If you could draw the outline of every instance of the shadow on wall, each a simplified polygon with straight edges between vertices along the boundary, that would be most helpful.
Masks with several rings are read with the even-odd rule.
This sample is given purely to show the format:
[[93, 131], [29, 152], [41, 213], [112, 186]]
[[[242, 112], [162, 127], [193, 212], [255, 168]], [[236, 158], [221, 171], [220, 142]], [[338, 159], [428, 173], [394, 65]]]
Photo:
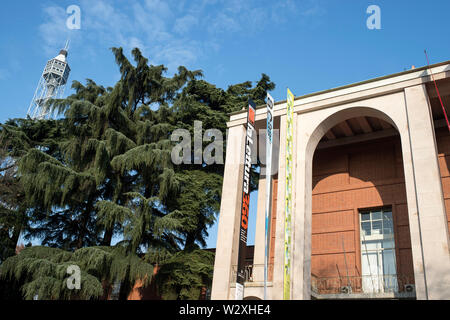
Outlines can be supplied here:
[[[332, 148], [316, 150], [313, 158], [312, 205], [312, 263], [311, 272], [314, 278], [334, 278], [337, 282], [341, 278], [343, 286], [348, 281], [355, 282], [352, 286], [359, 287], [357, 282], [361, 282], [360, 255], [359, 210], [364, 209], [388, 206], [392, 206], [395, 229], [397, 265], [397, 274], [413, 275], [411, 244], [409, 233], [409, 220], [407, 211], [403, 164], [400, 138], [399, 135], [372, 141], [368, 143], [360, 143]], [[352, 277], [350, 281], [347, 276]]]

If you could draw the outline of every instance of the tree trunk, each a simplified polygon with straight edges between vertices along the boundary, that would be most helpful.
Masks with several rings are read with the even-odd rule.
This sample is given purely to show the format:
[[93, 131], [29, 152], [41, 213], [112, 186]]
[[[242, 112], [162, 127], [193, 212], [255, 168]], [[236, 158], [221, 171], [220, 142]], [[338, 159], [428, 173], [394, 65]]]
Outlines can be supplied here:
[[22, 225], [20, 224], [21, 225], [16, 225], [14, 228], [13, 236], [12, 239], [12, 243], [14, 243], [14, 252], [16, 252], [16, 250], [20, 236], [22, 229]]
[[104, 246], [111, 246], [111, 244], [113, 233], [113, 228], [106, 228], [104, 236], [101, 244]]
[[130, 276], [130, 266], [127, 266], [126, 276], [125, 277], [121, 284], [120, 290], [119, 293], [119, 299], [120, 301], [124, 301], [127, 300], [129, 295], [132, 288], [132, 282], [134, 285], [134, 281], [131, 281]]
[[100, 298], [100, 300], [108, 300], [110, 296], [112, 287], [110, 283], [106, 280], [103, 280], [102, 283], [103, 290], [103, 294]]

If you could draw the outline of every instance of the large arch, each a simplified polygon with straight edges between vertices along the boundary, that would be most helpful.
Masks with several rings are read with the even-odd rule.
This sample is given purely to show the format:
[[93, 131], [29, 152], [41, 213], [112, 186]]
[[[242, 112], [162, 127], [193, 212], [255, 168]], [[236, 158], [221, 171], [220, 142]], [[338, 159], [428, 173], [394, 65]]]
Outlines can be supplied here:
[[[399, 124], [394, 121], [390, 116], [375, 105], [371, 107], [369, 103], [366, 106], [358, 105], [345, 106], [329, 112], [323, 112], [323, 118], [317, 118], [317, 113], [315, 113], [316, 125], [309, 128], [313, 129], [311, 133], [302, 135], [308, 139], [302, 139], [298, 131], [296, 134], [297, 159], [295, 161], [297, 165], [297, 169], [304, 168], [304, 179], [300, 178], [299, 171], [294, 178], [298, 185], [302, 184], [299, 180], [303, 180], [303, 189], [304, 195], [302, 202], [297, 193], [296, 197], [296, 204], [294, 222], [293, 249], [292, 260], [293, 278], [292, 289], [293, 297], [296, 297], [296, 291], [301, 295], [302, 299], [308, 299], [311, 295], [311, 249], [312, 245], [311, 241], [312, 233], [312, 181], [313, 159], [316, 148], [323, 136], [332, 128], [341, 122], [352, 118], [356, 116], [363, 116], [379, 118], [387, 122], [398, 130]], [[303, 272], [302, 291], [300, 294], [298, 279], [299, 272], [296, 267], [299, 258], [299, 252], [303, 261]], [[301, 132], [300, 124], [308, 120], [301, 121], [303, 115], [297, 116], [297, 130]], [[294, 234], [300, 230], [303, 235], [301, 240]], [[303, 203], [304, 207], [303, 215], [299, 207]], [[299, 250], [298, 245], [305, 249]], [[310, 114], [305, 114], [305, 118]], [[300, 162], [304, 165], [299, 166]], [[299, 150], [305, 150], [303, 153]], [[303, 251], [302, 255], [299, 251]]]
[[[314, 151], [312, 163], [312, 192], [311, 275], [314, 297], [325, 297], [329, 294], [340, 294], [340, 288], [351, 285], [352, 293], [366, 295], [375, 294], [379, 297], [413, 297], [404, 292], [405, 285], [413, 284], [414, 280], [405, 186], [401, 144], [397, 128], [391, 128], [386, 122], [393, 126], [393, 121], [387, 117], [380, 119], [383, 115], [375, 110], [355, 107], [339, 112], [323, 121], [332, 120], [329, 124], [336, 132], [329, 131], [326, 136], [332, 136], [332, 143], [321, 140]], [[391, 216], [393, 241], [391, 243], [393, 249], [386, 248], [385, 251], [377, 251], [377, 260], [387, 259], [380, 269], [369, 266], [366, 238], [360, 233], [360, 215], [365, 212], [381, 212], [385, 212], [384, 216]], [[373, 130], [387, 129], [363, 135], [362, 129], [355, 126], [355, 122], [359, 124], [364, 123], [381, 126], [368, 128]], [[340, 139], [334, 134], [343, 134], [340, 130], [343, 125], [351, 129], [353, 134], [352, 138]], [[379, 236], [367, 238], [371, 244], [375, 244]], [[345, 119], [340, 123], [335, 126], [336, 119]], [[358, 118], [361, 114], [370, 118]], [[384, 122], [377, 122], [375, 118]]]
[[[445, 221], [445, 207], [439, 173], [433, 125], [425, 87], [421, 85], [388, 94], [339, 105], [324, 106], [320, 109], [312, 109], [308, 110], [294, 109], [294, 158], [295, 168], [293, 172], [295, 205], [292, 225], [291, 282], [292, 299], [309, 299], [311, 288], [311, 229], [312, 207], [312, 160], [314, 152], [321, 138], [331, 127], [344, 120], [357, 116], [369, 116], [379, 118], [389, 123], [397, 129], [400, 135], [406, 188], [416, 290], [417, 299], [437, 299], [449, 295], [450, 276], [447, 276], [450, 264], [445, 258], [449, 256], [448, 249], [449, 238]], [[280, 240], [275, 248], [274, 292], [282, 292], [283, 280], [283, 245]], [[280, 214], [276, 228], [277, 239], [282, 239], [284, 232], [284, 204], [280, 204], [276, 209]], [[281, 137], [280, 159], [285, 158], [285, 137]], [[285, 180], [285, 163], [279, 166], [279, 181]], [[284, 133], [286, 126], [286, 115], [281, 116], [280, 132]], [[278, 188], [279, 198], [283, 199], [285, 195], [285, 188]], [[282, 298], [275, 293], [274, 298]]]
[[394, 120], [388, 115], [382, 111], [378, 109], [372, 107], [362, 106], [353, 106], [341, 110], [334, 113], [330, 115], [321, 122], [315, 129], [312, 133], [308, 141], [306, 151], [311, 155], [311, 160], [316, 149], [318, 144], [324, 135], [332, 128], [341, 122], [351, 119], [357, 116], [372, 117], [381, 119], [387, 122], [393, 126], [398, 132], [398, 127]]

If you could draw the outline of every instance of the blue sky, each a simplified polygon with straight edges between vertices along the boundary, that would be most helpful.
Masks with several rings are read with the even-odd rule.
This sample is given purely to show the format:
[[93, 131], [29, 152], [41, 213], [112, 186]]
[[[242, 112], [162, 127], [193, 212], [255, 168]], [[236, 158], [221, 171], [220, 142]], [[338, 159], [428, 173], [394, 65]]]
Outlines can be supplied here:
[[[285, 100], [287, 86], [297, 96], [352, 83], [409, 69], [412, 65], [421, 66], [427, 64], [423, 51], [427, 49], [432, 63], [450, 60], [450, 44], [448, 40], [450, 0], [417, 1], [395, 0], [281, 0], [277, 1], [235, 0], [199, 0], [179, 1], [139, 0], [135, 1], [117, 0], [2, 1], [0, 37], [0, 122], [13, 118], [25, 116], [46, 61], [55, 56], [69, 37], [71, 42], [68, 60], [72, 70], [69, 81], [91, 79], [105, 86], [113, 85], [120, 77], [109, 47], [122, 46], [128, 54], [137, 45], [153, 64], [165, 64], [172, 74], [180, 64], [192, 69], [202, 69], [206, 80], [222, 87], [248, 80], [257, 81], [262, 73], [268, 74], [278, 87], [271, 94], [277, 100]], [[81, 30], [69, 30], [66, 26], [66, 8], [75, 4], [81, 8]], [[369, 30], [365, 24], [369, 14], [365, 13], [369, 5], [378, 5], [381, 10], [381, 30]], [[211, 231], [208, 247], [215, 247], [215, 226]], [[254, 229], [251, 225], [249, 232], [250, 244], [254, 236]], [[253, 216], [256, 205], [254, 193], [251, 204]], [[69, 86], [65, 94], [72, 93]]]

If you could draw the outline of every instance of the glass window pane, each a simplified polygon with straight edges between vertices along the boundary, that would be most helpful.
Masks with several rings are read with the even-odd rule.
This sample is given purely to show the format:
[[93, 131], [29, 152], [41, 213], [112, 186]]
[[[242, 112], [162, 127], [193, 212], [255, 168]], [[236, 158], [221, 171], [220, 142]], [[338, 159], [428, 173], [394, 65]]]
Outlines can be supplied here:
[[382, 221], [373, 221], [372, 224], [372, 228], [373, 234], [382, 234]]
[[389, 219], [390, 220], [383, 220], [383, 223], [384, 227], [391, 228], [393, 227], [393, 221]]
[[392, 212], [386, 211], [388, 212], [383, 212], [383, 233], [387, 235], [392, 234], [393, 234], [393, 225]]
[[394, 248], [395, 244], [394, 243], [394, 239], [392, 238], [390, 239], [384, 239], [383, 242], [383, 248], [390, 248], [388, 249]]
[[391, 220], [392, 222], [392, 212], [388, 211], [384, 211], [386, 212], [383, 212], [383, 219], [386, 220]]
[[372, 220], [381, 220], [382, 218], [381, 212], [379, 211], [377, 212], [372, 212]]
[[380, 249], [381, 247], [380, 241], [376, 240], [378, 241], [363, 241], [362, 244], [362, 251], [376, 251]]
[[361, 227], [363, 234], [363, 235], [367, 236], [371, 235], [371, 225], [370, 221], [368, 222], [363, 222], [361, 223]]
[[382, 254], [383, 256], [383, 273], [386, 275], [391, 275], [396, 274], [396, 269], [395, 262], [394, 251], [392, 250], [384, 250]]
[[384, 290], [389, 292], [390, 291], [396, 291], [398, 288], [396, 273], [395, 259], [393, 250], [384, 250], [382, 260], [383, 258], [383, 263], [384, 285]]
[[370, 213], [362, 213], [361, 216], [361, 221], [365, 221], [370, 220]]
[[393, 229], [390, 227], [388, 227], [384, 226], [383, 229], [383, 234], [386, 235], [392, 235], [393, 233]]

